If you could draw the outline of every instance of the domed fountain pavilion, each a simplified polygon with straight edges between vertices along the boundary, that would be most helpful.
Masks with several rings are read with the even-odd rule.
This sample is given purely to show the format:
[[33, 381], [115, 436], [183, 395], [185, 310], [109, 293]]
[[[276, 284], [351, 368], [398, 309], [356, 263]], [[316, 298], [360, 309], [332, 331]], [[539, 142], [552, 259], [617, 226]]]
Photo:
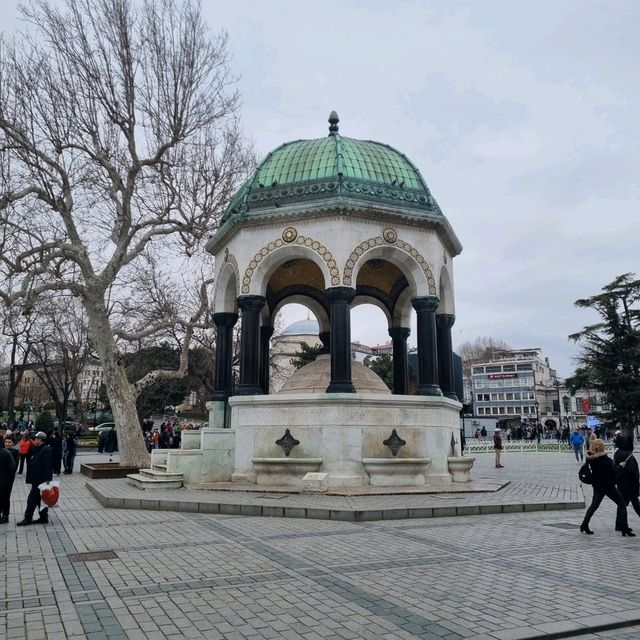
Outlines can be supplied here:
[[[202, 432], [199, 450], [218, 450], [215, 463], [179, 464], [187, 485], [196, 484], [230, 479], [234, 482], [301, 486], [307, 472], [319, 472], [330, 487], [362, 485], [420, 485], [468, 479], [472, 460], [463, 458], [466, 474], [459, 474], [459, 403], [454, 390], [451, 332], [454, 323], [453, 258], [461, 252], [460, 243], [416, 166], [402, 153], [383, 143], [342, 137], [337, 113], [331, 112], [328, 137], [284, 143], [267, 156], [233, 198], [206, 249], [215, 257], [214, 319], [217, 329], [214, 397], [210, 406], [210, 428]], [[269, 395], [269, 351], [275, 315], [287, 303], [303, 304], [316, 316], [325, 357], [311, 366], [316, 387], [293, 386]], [[358, 392], [352, 378], [350, 309], [364, 303], [374, 304], [385, 313], [393, 346], [394, 386], [392, 393]], [[407, 341], [413, 312], [417, 317], [418, 382], [416, 395], [408, 395]], [[241, 328], [239, 384], [232, 389], [232, 333], [240, 314]], [[326, 389], [317, 390], [321, 366], [326, 367]]]

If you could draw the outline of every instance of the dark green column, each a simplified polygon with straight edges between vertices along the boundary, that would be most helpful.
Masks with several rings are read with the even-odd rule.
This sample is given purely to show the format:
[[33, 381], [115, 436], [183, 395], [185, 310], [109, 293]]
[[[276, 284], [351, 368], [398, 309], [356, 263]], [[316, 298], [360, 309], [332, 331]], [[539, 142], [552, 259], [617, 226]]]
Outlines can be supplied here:
[[267, 301], [263, 296], [253, 295], [239, 296], [237, 302], [242, 314], [241, 340], [240, 351], [240, 381], [237, 391], [238, 395], [258, 395], [263, 393], [260, 385], [260, 312]]
[[350, 306], [356, 294], [355, 290], [349, 287], [334, 287], [326, 290], [325, 292], [331, 304], [330, 311], [330, 345], [331, 367], [331, 381], [327, 389], [327, 393], [356, 393], [351, 378], [351, 350], [350, 327]]
[[214, 382], [214, 392], [211, 399], [215, 401], [226, 401], [230, 394], [232, 379], [232, 357], [233, 329], [238, 319], [238, 315], [235, 313], [222, 312], [213, 314], [213, 320], [216, 327], [216, 344], [215, 359]]
[[260, 348], [261, 352], [260, 359], [260, 385], [264, 394], [269, 394], [270, 374], [270, 339], [274, 332], [274, 328], [270, 326], [262, 326], [260, 329]]
[[435, 314], [439, 301], [438, 296], [426, 296], [412, 299], [412, 304], [417, 314], [417, 338], [418, 360], [418, 387], [415, 394], [419, 395], [442, 396], [442, 392], [439, 386], [438, 374], [437, 344]]
[[403, 327], [390, 327], [389, 334], [392, 339], [393, 349], [393, 371], [394, 375], [393, 394], [406, 395], [408, 392], [408, 365], [407, 340], [410, 334], [410, 329]]
[[458, 398], [455, 392], [455, 388], [451, 331], [455, 321], [455, 315], [451, 314], [436, 314], [437, 347], [438, 365], [439, 383], [444, 396], [458, 401]]

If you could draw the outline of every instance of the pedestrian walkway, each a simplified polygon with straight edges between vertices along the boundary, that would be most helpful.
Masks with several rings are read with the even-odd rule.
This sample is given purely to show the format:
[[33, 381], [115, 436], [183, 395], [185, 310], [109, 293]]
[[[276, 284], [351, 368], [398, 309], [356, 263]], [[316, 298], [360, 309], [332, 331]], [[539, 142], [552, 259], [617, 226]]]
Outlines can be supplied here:
[[[62, 503], [51, 512], [51, 525], [15, 528], [26, 498], [27, 488], [18, 481], [14, 491], [14, 514], [1, 531], [0, 586], [0, 638], [39, 640], [204, 638], [209, 639], [301, 639], [508, 640], [577, 637], [586, 640], [640, 638], [640, 538], [623, 538], [613, 531], [614, 509], [605, 503], [591, 522], [596, 535], [586, 536], [577, 532], [583, 509], [365, 522], [253, 517], [197, 513], [103, 508], [87, 489], [85, 476], [62, 476]], [[578, 465], [568, 455], [509, 454], [501, 471], [479, 461], [479, 473], [488, 478], [501, 475], [533, 493], [573, 486]], [[92, 456], [80, 454], [77, 465]]]

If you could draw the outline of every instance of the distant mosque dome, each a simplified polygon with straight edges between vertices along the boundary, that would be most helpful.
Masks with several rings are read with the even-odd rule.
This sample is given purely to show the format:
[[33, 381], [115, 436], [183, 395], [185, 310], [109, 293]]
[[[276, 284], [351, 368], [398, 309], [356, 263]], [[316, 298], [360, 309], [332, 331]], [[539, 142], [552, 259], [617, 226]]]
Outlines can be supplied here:
[[305, 336], [312, 335], [317, 336], [319, 333], [319, 325], [315, 318], [309, 318], [297, 321], [287, 326], [279, 335], [284, 336]]

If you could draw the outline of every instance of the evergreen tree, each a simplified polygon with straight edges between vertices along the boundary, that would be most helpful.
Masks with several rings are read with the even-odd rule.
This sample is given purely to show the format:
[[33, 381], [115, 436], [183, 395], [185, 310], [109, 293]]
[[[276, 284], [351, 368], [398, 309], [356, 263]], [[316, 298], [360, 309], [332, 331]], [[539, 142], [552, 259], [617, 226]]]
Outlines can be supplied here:
[[600, 322], [585, 327], [577, 333], [570, 335], [569, 339], [581, 345], [576, 373], [565, 382], [572, 393], [581, 388], [593, 389], [602, 393], [611, 407], [610, 412], [604, 417], [608, 424], [618, 426], [630, 437], [640, 422], [640, 280], [634, 279], [634, 274], [628, 273], [619, 276], [603, 288], [600, 294], [576, 301], [576, 306], [595, 310], [600, 315]]
[[366, 365], [381, 378], [390, 390], [393, 390], [393, 383], [394, 379], [393, 372], [393, 361], [391, 355], [387, 354], [382, 354]]
[[316, 360], [316, 358], [319, 354], [322, 348], [321, 344], [314, 346], [310, 346], [305, 342], [301, 342], [300, 347], [300, 351], [295, 352], [295, 357], [289, 361], [296, 369], [298, 369]]

